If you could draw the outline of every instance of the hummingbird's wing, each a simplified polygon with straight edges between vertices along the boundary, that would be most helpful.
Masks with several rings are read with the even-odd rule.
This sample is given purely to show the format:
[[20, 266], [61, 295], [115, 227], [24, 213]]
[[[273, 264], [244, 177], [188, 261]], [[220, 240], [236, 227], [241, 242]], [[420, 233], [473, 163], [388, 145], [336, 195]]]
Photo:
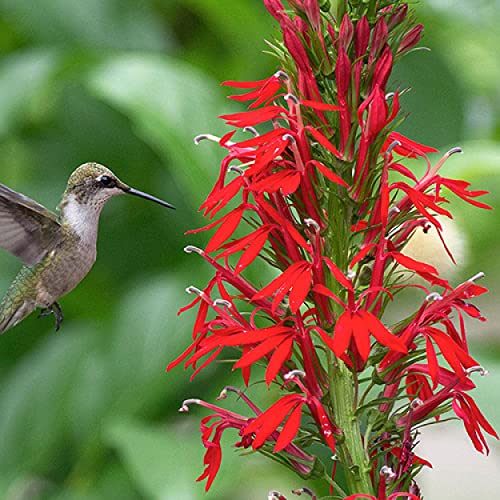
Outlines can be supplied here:
[[31, 266], [40, 261], [57, 243], [61, 237], [61, 227], [55, 214], [36, 202], [0, 183], [0, 247], [5, 249], [21, 259], [24, 264]]

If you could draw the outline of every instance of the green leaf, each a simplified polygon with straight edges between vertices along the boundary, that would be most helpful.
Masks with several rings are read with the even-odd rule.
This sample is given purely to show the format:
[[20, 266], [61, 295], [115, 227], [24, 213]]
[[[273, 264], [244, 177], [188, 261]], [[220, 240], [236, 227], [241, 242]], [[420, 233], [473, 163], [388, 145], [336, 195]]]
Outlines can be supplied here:
[[[119, 55], [107, 60], [90, 75], [89, 82], [90, 89], [99, 97], [118, 109], [129, 117], [135, 125], [139, 136], [162, 156], [175, 180], [184, 185], [184, 189], [188, 196], [194, 197], [199, 191], [199, 186], [209, 186], [215, 175], [221, 156], [218, 145], [204, 143], [194, 146], [193, 139], [197, 134], [215, 132], [222, 127], [215, 118], [223, 109], [218, 87], [211, 79], [187, 65], [166, 57], [148, 54]], [[197, 199], [192, 201], [197, 205], [201, 200]]]
[[16, 367], [3, 379], [0, 394], [0, 406], [2, 410], [0, 417], [0, 469], [4, 473], [21, 470], [44, 473], [54, 466], [54, 457], [63, 447], [68, 445], [67, 420], [69, 397], [74, 389], [74, 378], [82, 361], [84, 352], [86, 358], [93, 350], [93, 339], [77, 329], [65, 328], [64, 334], [51, 336], [40, 348], [17, 363]]
[[34, 50], [23, 52], [15, 53], [3, 60], [0, 65], [0, 138], [10, 133], [27, 118], [36, 106], [41, 97], [43, 97], [60, 63], [60, 57], [57, 52], [48, 50]]
[[24, 36], [39, 44], [56, 44], [71, 47], [77, 46], [159, 50], [165, 48], [164, 27], [154, 15], [147, 2], [138, 2], [128, 0], [64, 0], [0, 0], [0, 7], [2, 14], [16, 30]]
[[193, 435], [183, 430], [170, 429], [148, 426], [130, 421], [123, 420], [110, 423], [104, 433], [104, 437], [108, 444], [116, 449], [139, 488], [147, 498], [156, 499], [167, 499], [186, 500], [195, 498], [196, 491], [202, 488], [194, 482], [193, 472], [193, 464], [199, 462], [198, 444], [195, 440]]

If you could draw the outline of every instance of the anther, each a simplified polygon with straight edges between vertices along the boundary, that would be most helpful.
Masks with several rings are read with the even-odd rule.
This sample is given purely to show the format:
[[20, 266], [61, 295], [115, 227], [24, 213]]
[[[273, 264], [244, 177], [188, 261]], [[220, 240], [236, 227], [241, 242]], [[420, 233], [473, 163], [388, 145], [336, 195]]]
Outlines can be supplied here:
[[288, 81], [289, 79], [287, 73], [282, 70], [278, 70], [274, 75], [274, 77], [278, 78], [284, 81]]
[[429, 294], [428, 294], [425, 299], [428, 302], [433, 301], [437, 301], [442, 300], [443, 297], [438, 293], [437, 292], [433, 292]]
[[201, 134], [194, 137], [194, 141], [195, 145], [198, 145], [201, 141], [205, 140], [209, 140], [218, 143], [220, 143], [220, 138], [212, 134]]
[[290, 380], [293, 378], [298, 377], [305, 378], [306, 374], [304, 371], [296, 369], [297, 370], [292, 370], [285, 374], [283, 378], [288, 381], [289, 380]]
[[193, 245], [187, 245], [184, 249], [183, 248], [184, 252], [189, 254], [192, 253], [197, 253], [201, 255], [203, 254], [203, 250]]
[[352, 281], [356, 276], [356, 273], [351, 269], [350, 268], [347, 272], [347, 278]]
[[298, 105], [299, 103], [299, 99], [293, 94], [289, 93], [285, 95], [284, 98], [286, 101], [290, 100], [294, 102], [294, 104]]
[[185, 291], [190, 294], [194, 294], [193, 293], [198, 295], [201, 296], [205, 293], [204, 292], [196, 287], [191, 285], [186, 288]]
[[395, 93], [394, 92], [390, 92], [385, 95], [385, 100], [388, 100], [394, 97]]
[[401, 146], [401, 142], [397, 140], [394, 140], [389, 146], [385, 152], [385, 154], [391, 154], [393, 149], [398, 146]]
[[473, 373], [478, 373], [482, 376], [487, 376], [489, 375], [489, 371], [483, 368], [482, 366], [478, 365], [479, 366], [474, 366], [469, 368], [465, 370], [466, 374], [469, 375]]
[[292, 493], [298, 496], [301, 496], [303, 492], [304, 493], [308, 494], [311, 498], [315, 500], [317, 497], [315, 493], [310, 489], [307, 487], [303, 487], [295, 490], [292, 490]]
[[394, 206], [390, 208], [388, 213], [390, 214], [388, 215], [392, 215], [394, 213], [401, 213], [401, 211], [398, 206]]
[[282, 136], [283, 140], [287, 140], [291, 142], [292, 144], [296, 142], [294, 137], [290, 134], [285, 134]]
[[484, 272], [479, 272], [468, 280], [470, 282], [474, 282], [478, 280], [483, 278], [485, 276]]
[[410, 407], [413, 409], [415, 409], [423, 405], [424, 404], [422, 400], [420, 398], [416, 398], [411, 402]]
[[275, 490], [271, 490], [268, 494], [268, 500], [282, 500], [286, 498], [280, 493], [281, 492]]
[[184, 400], [181, 406], [178, 411], [181, 412], [188, 412], [189, 410], [189, 405], [192, 404], [200, 404], [201, 402], [201, 400], [200, 399], [192, 398], [190, 399], [188, 399]]
[[260, 135], [259, 133], [254, 127], [250, 126], [246, 126], [242, 129], [244, 133], [245, 132], [249, 132], [256, 137]]
[[462, 154], [463, 152], [463, 150], [459, 147], [454, 147], [446, 152], [445, 156], [449, 157], [450, 156], [457, 153]]
[[215, 299], [213, 303], [218, 306], [219, 305], [224, 306], [230, 308], [232, 307], [232, 305], [228, 300], [217, 298], [219, 299]]
[[385, 476], [389, 479], [393, 479], [397, 476], [396, 475], [391, 467], [385, 465], [381, 467], [380, 471], [380, 475], [384, 475]]
[[237, 166], [234, 166], [232, 165], [228, 167], [228, 171], [238, 173], [236, 174], [242, 175], [244, 174], [244, 170]]
[[314, 219], [310, 218], [306, 218], [305, 220], [304, 218], [304, 222], [308, 227], [312, 227], [315, 231], [319, 232], [320, 231], [320, 227], [319, 225]]

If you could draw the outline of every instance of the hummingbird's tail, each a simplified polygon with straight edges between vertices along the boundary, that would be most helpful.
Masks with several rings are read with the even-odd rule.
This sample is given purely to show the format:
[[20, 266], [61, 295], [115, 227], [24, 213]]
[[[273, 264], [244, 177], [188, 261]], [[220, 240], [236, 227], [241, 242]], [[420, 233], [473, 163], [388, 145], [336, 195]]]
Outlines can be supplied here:
[[26, 301], [21, 298], [18, 300], [9, 300], [12, 298], [6, 295], [0, 305], [0, 335], [16, 325], [32, 312], [35, 310], [36, 306], [33, 301]]
[[0, 304], [0, 335], [16, 325], [32, 312], [36, 309], [36, 303], [32, 294], [26, 293], [26, 284], [29, 285], [26, 280], [29, 278], [31, 270], [28, 268], [23, 268], [7, 291]]

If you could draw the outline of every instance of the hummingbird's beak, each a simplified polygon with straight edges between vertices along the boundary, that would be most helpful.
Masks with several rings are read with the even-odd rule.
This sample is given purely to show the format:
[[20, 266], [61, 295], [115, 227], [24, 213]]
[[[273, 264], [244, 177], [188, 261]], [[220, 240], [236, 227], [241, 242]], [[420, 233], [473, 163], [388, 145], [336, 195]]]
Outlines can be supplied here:
[[151, 195], [135, 189], [128, 186], [124, 186], [122, 189], [125, 193], [137, 196], [154, 202], [171, 209], [175, 209], [176, 208], [172, 205], [162, 200]]

